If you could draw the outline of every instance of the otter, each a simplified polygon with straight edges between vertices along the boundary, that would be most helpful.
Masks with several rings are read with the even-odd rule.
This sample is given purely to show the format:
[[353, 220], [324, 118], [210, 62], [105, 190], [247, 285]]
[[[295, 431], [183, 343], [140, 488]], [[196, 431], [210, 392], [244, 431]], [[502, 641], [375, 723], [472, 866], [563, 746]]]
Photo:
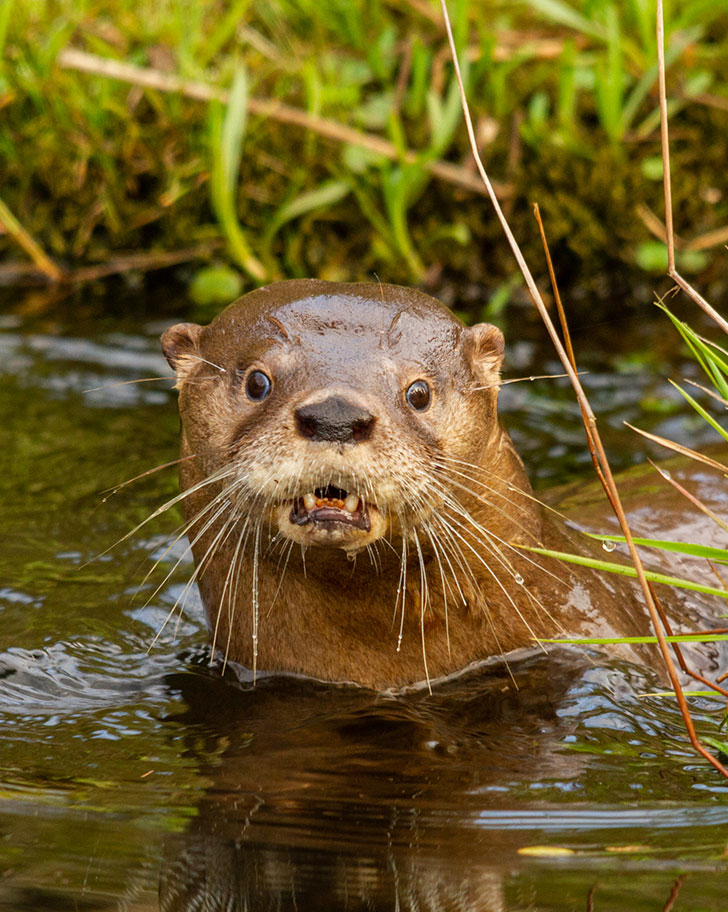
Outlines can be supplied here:
[[441, 303], [418, 290], [386, 284], [346, 284], [294, 279], [253, 290], [226, 308], [206, 327], [184, 322], [163, 333], [162, 350], [175, 372], [181, 419], [181, 491], [188, 536], [196, 564], [195, 575], [210, 624], [213, 650], [251, 670], [299, 674], [330, 682], [351, 682], [381, 691], [441, 679], [483, 660], [533, 647], [536, 640], [567, 635], [626, 636], [649, 633], [647, 620], [630, 583], [557, 562], [534, 558], [523, 545], [576, 551], [570, 530], [552, 519], [533, 495], [522, 462], [498, 417], [497, 402], [504, 347], [502, 332], [488, 323], [467, 327]]

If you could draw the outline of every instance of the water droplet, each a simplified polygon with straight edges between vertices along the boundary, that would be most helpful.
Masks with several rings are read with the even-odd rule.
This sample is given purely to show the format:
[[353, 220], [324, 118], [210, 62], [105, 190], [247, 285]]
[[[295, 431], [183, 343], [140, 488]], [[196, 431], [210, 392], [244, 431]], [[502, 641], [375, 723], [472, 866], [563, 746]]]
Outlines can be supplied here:
[[672, 477], [670, 472], [667, 470], [662, 469], [662, 473], [663, 477], [667, 480], [671, 480]]
[[515, 582], [519, 585], [523, 585], [524, 583], [524, 578], [519, 573], [515, 573], [514, 578]]
[[603, 550], [610, 553], [614, 551], [616, 546], [614, 542], [610, 541], [603, 541], [602, 546]]

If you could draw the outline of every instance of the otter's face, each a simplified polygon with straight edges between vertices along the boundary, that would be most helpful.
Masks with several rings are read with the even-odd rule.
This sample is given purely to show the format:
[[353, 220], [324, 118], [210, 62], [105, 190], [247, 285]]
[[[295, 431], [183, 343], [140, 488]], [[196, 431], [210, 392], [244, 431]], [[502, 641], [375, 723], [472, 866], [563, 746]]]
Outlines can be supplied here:
[[193, 456], [199, 481], [215, 477], [241, 522], [269, 521], [281, 536], [305, 546], [323, 546], [355, 551], [382, 538], [407, 536], [454, 494], [443, 485], [441, 469], [448, 460], [480, 465], [483, 450], [496, 427], [496, 397], [503, 347], [501, 333], [493, 326], [465, 327], [440, 304], [422, 293], [395, 286], [349, 285], [296, 280], [253, 291], [229, 307], [207, 327], [184, 323], [168, 329], [162, 340], [165, 355], [176, 372], [185, 450]]

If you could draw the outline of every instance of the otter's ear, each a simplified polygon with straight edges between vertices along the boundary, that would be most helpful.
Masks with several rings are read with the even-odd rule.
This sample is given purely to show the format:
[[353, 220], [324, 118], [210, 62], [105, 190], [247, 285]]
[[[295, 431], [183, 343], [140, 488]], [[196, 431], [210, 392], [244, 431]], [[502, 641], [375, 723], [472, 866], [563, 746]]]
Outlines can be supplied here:
[[490, 387], [497, 388], [499, 384], [501, 367], [504, 355], [504, 338], [502, 333], [496, 326], [488, 324], [477, 324], [464, 330], [464, 340], [465, 352], [473, 371], [481, 386], [486, 388]]
[[165, 357], [177, 376], [176, 388], [180, 388], [194, 367], [200, 363], [199, 340], [203, 327], [192, 323], [181, 323], [168, 328], [161, 337], [161, 346]]

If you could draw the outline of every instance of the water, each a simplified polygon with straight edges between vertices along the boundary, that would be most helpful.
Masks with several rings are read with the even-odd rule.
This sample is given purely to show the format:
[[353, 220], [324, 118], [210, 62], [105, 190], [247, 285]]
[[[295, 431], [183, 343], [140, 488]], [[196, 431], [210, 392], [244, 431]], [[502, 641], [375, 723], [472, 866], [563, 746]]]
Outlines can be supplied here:
[[[170, 513], [124, 537], [177, 490], [174, 468], [145, 477], [111, 495], [101, 493], [176, 457], [178, 424], [171, 381], [126, 384], [128, 380], [169, 374], [156, 337], [177, 315], [142, 317], [140, 306], [114, 318], [87, 301], [36, 312], [28, 302], [6, 307], [0, 326], [0, 852], [0, 910], [302, 909], [505, 910], [645, 910], [678, 909], [728, 910], [728, 785], [687, 749], [679, 716], [669, 700], [647, 696], [657, 686], [649, 674], [559, 652], [522, 661], [512, 668], [520, 690], [499, 663], [428, 694], [388, 697], [294, 680], [263, 678], [254, 689], [207, 663], [205, 624], [194, 592], [149, 648], [192, 571], [181, 545], [166, 553], [165, 540], [180, 520]], [[562, 380], [508, 385], [502, 397], [515, 438], [541, 484], [569, 479], [588, 461]], [[608, 441], [622, 468], [639, 458], [619, 428], [624, 417], [659, 433], [684, 433], [694, 427], [685, 411], [643, 413], [641, 405], [664, 388], [662, 374], [615, 374], [589, 358], [586, 382]], [[523, 339], [512, 351], [511, 377], [556, 371], [545, 348]], [[700, 730], [715, 733], [715, 702], [695, 703]], [[148, 581], [151, 554], [161, 567]], [[622, 341], [628, 351], [643, 326]]]

